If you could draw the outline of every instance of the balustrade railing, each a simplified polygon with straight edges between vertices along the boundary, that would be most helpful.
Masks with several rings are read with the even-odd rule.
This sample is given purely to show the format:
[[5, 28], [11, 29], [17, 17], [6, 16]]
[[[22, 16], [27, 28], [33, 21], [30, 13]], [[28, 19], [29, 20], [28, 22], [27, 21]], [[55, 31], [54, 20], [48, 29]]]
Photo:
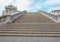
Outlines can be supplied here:
[[0, 19], [0, 23], [10, 23], [17, 19], [19, 17], [23, 15], [26, 11], [22, 11], [24, 12], [17, 12], [12, 14], [14, 15], [9, 15], [1, 16]]
[[19, 12], [15, 13], [16, 14], [11, 16], [11, 21], [13, 21], [17, 19], [18, 17], [22, 16], [25, 12], [24, 10], [23, 12]]
[[54, 14], [48, 13], [41, 11], [38, 12], [48, 17], [57, 23], [60, 23], [60, 16], [59, 18], [60, 15], [56, 15]]

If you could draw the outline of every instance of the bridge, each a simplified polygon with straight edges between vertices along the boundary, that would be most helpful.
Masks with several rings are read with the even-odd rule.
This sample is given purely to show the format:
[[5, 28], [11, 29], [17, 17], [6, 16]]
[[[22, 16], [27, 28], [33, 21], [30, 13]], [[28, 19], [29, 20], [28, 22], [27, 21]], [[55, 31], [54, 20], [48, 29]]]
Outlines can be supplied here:
[[[40, 36], [41, 37], [41, 36], [45, 36], [45, 37], [48, 36], [48, 37], [51, 37], [51, 36], [53, 37], [53, 36], [60, 36], [60, 24], [57, 23], [53, 20], [55, 18], [51, 19], [52, 17], [51, 15], [47, 15], [47, 13], [44, 14], [44, 12], [26, 12], [26, 11], [23, 11], [23, 12], [17, 12], [17, 13], [14, 13], [14, 15], [7, 15], [0, 18], [2, 20], [3, 19], [4, 21], [1, 21], [1, 24], [0, 24], [0, 34], [1, 36], [25, 36], [25, 37], [28, 36], [28, 37], [32, 37], [33, 36], [33, 37], [39, 37]], [[46, 14], [46, 16], [45, 15]], [[50, 17], [51, 16], [51, 18]], [[53, 17], [54, 17], [54, 16]]]

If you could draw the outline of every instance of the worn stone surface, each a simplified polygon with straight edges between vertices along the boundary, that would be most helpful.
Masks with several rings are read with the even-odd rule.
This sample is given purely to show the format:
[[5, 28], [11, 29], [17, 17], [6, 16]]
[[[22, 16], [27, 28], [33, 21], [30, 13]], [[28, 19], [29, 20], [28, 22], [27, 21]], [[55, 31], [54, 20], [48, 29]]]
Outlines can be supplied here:
[[60, 42], [60, 37], [1, 37], [0, 35], [0, 42]]
[[28, 12], [26, 13], [22, 16], [17, 19], [14, 23], [54, 23], [54, 21], [53, 21], [47, 17], [41, 14], [42, 13], [34, 12]]
[[12, 22], [14, 23], [0, 25], [0, 35], [10, 35], [8, 36], [13, 35], [15, 35], [20, 36], [18, 35], [23, 36], [35, 36], [33, 37], [38, 36], [60, 36], [60, 24], [55, 23], [54, 21], [45, 16], [40, 13], [36, 12], [26, 12], [26, 13], [18, 18], [14, 21]]

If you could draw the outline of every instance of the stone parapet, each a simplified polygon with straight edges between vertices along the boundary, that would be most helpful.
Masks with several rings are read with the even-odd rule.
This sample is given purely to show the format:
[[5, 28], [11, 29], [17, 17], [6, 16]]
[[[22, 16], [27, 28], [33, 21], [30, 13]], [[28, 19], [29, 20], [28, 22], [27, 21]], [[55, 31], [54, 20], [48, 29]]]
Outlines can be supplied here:
[[26, 11], [22, 11], [24, 12], [17, 12], [12, 15], [8, 15], [2, 16], [0, 18], [0, 23], [11, 23], [12, 22], [19, 17], [23, 15]]
[[60, 15], [53, 14], [44, 12], [42, 11], [38, 11], [39, 13], [43, 13], [41, 14], [51, 19], [57, 23], [60, 23]]

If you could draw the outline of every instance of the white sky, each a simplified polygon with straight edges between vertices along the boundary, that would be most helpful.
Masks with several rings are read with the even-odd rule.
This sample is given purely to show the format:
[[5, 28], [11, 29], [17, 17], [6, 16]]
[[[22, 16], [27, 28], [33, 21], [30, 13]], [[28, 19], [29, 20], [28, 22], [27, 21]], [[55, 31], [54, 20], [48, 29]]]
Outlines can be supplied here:
[[3, 9], [4, 11], [5, 6], [9, 5], [12, 1], [12, 4], [18, 8], [18, 10], [23, 11], [25, 10], [30, 11], [36, 11], [41, 10], [48, 11], [48, 12], [52, 10], [59, 9], [60, 9], [60, 0], [0, 0], [0, 14], [2, 14]]

